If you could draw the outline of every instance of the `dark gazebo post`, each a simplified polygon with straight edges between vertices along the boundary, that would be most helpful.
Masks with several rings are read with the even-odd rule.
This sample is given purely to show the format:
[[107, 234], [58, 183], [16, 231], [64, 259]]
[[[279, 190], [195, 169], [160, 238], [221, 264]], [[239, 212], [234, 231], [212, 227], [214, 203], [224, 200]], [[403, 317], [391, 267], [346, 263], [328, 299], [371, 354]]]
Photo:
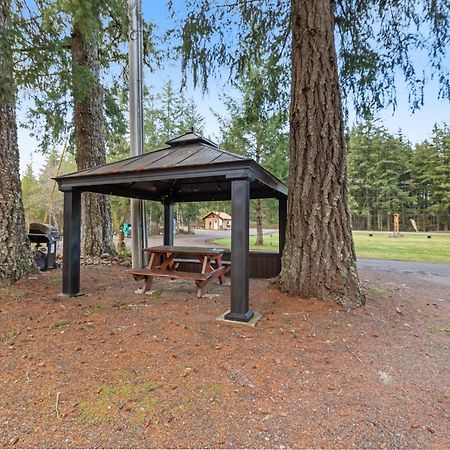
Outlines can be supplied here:
[[63, 248], [63, 294], [68, 295], [72, 297], [80, 295], [80, 233], [81, 211], [81, 192], [73, 190], [64, 191], [64, 225]]
[[248, 322], [254, 315], [253, 311], [249, 311], [249, 212], [250, 190], [250, 183], [249, 179], [232, 180], [231, 193], [232, 191], [232, 219], [231, 242], [231, 293], [230, 312], [225, 315], [225, 319], [244, 322]]
[[174, 204], [167, 201], [163, 201], [164, 209], [164, 233], [163, 244], [173, 246], [174, 229]]
[[286, 227], [287, 221], [287, 196], [282, 196], [278, 198], [279, 206], [279, 249], [280, 259], [282, 256], [285, 244]]

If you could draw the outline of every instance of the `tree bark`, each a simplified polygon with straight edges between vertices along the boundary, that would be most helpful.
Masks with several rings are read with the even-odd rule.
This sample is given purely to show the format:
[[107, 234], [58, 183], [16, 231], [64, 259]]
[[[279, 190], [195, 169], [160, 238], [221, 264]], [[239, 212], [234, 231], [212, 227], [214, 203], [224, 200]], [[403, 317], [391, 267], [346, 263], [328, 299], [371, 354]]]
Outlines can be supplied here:
[[[103, 92], [99, 78], [98, 47], [94, 39], [85, 38], [79, 28], [75, 26], [72, 32], [71, 48], [73, 65], [73, 83], [74, 121], [77, 169], [81, 170], [100, 165], [105, 164], [106, 160], [105, 127]], [[109, 196], [100, 194], [82, 193], [82, 239], [81, 248], [83, 254], [93, 256], [100, 255], [105, 252], [114, 253], [113, 234]], [[92, 79], [86, 82], [87, 74]]]
[[262, 200], [260, 199], [256, 199], [255, 203], [256, 221], [256, 233], [257, 231], [255, 245], [257, 245], [262, 246], [264, 243], [263, 238], [262, 207]]
[[372, 231], [372, 216], [370, 208], [370, 206], [369, 205], [367, 212], [367, 231]]
[[17, 126], [15, 108], [16, 91], [14, 83], [13, 70], [12, 46], [7, 40], [7, 31], [10, 23], [9, 18], [11, 5], [9, 0], [0, 0], [0, 286], [8, 285], [28, 274], [35, 268], [34, 260], [30, 248], [25, 225], [25, 217], [22, 199], [22, 194], [19, 171], [19, 156], [17, 136]]
[[[263, 246], [264, 242], [263, 234], [262, 211], [262, 199], [256, 199], [255, 209], [256, 217], [256, 240], [255, 245]], [[255, 161], [260, 164], [261, 157], [260, 140], [259, 134], [257, 131], [256, 136]]]
[[292, 90], [290, 114], [290, 164], [286, 245], [282, 260], [281, 288], [292, 295], [335, 301], [347, 309], [364, 304], [365, 298], [361, 290], [356, 264], [356, 259], [352, 237], [346, 181], [347, 171], [344, 132], [334, 35], [333, 1], [329, 0], [292, 0]]

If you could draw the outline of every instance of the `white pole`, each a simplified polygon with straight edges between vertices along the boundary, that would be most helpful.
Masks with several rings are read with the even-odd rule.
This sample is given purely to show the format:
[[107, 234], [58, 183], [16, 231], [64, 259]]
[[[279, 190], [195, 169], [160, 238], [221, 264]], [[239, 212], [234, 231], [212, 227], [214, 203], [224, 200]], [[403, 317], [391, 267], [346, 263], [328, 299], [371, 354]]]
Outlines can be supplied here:
[[[131, 156], [143, 154], [143, 145], [144, 141], [143, 134], [143, 46], [142, 29], [141, 0], [128, 0], [129, 12], [129, 103], [130, 125], [130, 152]], [[136, 199], [131, 199], [131, 218], [132, 232], [131, 236], [132, 258], [132, 268], [142, 268], [145, 261], [142, 249], [147, 246], [147, 238], [144, 201]]]

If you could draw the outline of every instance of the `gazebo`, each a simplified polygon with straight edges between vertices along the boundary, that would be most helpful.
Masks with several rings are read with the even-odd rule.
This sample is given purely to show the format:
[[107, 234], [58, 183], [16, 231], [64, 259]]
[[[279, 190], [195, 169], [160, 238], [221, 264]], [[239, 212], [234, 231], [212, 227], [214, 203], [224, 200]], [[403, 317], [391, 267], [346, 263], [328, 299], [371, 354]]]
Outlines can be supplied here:
[[86, 191], [161, 202], [164, 206], [164, 245], [173, 245], [174, 223], [174, 204], [181, 202], [224, 200], [232, 200], [231, 261], [231, 289], [230, 310], [225, 319], [246, 322], [252, 318], [253, 312], [249, 310], [249, 200], [259, 198], [277, 198], [279, 202], [279, 240], [280, 258], [284, 245], [287, 209], [287, 188], [282, 182], [253, 160], [219, 149], [218, 145], [191, 131], [167, 142], [168, 147], [108, 164], [61, 176], [56, 178], [60, 191], [64, 192], [63, 295], [80, 296], [80, 243], [81, 193]]

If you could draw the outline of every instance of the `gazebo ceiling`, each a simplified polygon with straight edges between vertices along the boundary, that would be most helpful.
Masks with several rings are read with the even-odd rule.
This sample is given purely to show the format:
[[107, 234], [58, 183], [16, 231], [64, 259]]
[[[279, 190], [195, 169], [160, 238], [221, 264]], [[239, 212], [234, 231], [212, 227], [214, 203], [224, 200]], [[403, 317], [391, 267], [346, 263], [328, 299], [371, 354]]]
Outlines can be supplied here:
[[282, 182], [253, 160], [219, 149], [216, 144], [191, 131], [167, 142], [169, 147], [89, 169], [61, 176], [56, 178], [61, 191], [74, 190], [87, 191], [152, 200], [177, 202], [192, 201], [226, 200], [231, 198], [231, 183], [233, 179], [246, 178], [250, 179], [250, 198], [282, 197], [287, 195], [287, 188]]

